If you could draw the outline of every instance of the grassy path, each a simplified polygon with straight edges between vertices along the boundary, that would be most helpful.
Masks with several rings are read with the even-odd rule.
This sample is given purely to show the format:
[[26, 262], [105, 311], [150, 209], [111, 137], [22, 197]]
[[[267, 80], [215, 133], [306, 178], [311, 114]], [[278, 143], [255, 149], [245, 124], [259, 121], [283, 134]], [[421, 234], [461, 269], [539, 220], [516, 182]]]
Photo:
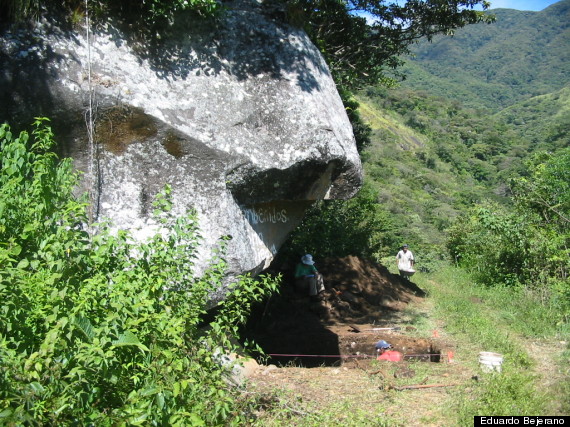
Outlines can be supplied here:
[[[435, 303], [434, 316], [445, 320], [446, 329], [476, 351], [493, 351], [503, 354], [505, 358], [502, 375], [486, 376], [474, 392], [474, 399], [457, 405], [462, 421], [468, 424], [473, 415], [567, 415], [569, 410], [570, 372], [567, 367], [570, 356], [568, 349], [568, 332], [554, 327], [555, 321], [548, 309], [532, 301], [529, 296], [512, 289], [488, 289], [475, 286], [469, 283], [469, 276], [449, 268], [442, 276], [426, 285]], [[454, 280], [449, 280], [452, 273]]]

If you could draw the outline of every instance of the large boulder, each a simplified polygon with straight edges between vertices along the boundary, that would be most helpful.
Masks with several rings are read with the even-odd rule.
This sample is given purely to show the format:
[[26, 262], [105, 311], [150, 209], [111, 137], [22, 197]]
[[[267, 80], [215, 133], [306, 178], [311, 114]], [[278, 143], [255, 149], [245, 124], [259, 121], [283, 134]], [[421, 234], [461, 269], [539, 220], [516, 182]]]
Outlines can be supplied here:
[[[63, 155], [73, 157], [77, 168], [85, 172], [80, 190], [90, 192], [95, 219], [109, 218], [116, 228], [131, 229], [136, 237], [147, 235], [156, 228], [150, 217], [152, 199], [169, 182], [177, 213], [193, 206], [198, 214], [203, 243], [200, 248], [198, 265], [206, 265], [221, 236], [231, 236], [228, 245], [229, 276], [248, 272], [257, 273], [266, 268], [290, 231], [298, 224], [310, 203], [321, 198], [347, 198], [353, 196], [361, 184], [361, 166], [350, 123], [325, 61], [304, 32], [288, 24], [283, 13], [254, 0], [226, 1], [227, 12], [215, 22], [183, 19], [156, 43], [148, 47], [137, 43], [136, 36], [111, 25], [87, 32], [85, 26], [67, 32], [46, 20], [30, 30], [4, 31], [0, 39], [0, 120], [20, 125], [29, 124], [36, 115], [50, 116]], [[89, 117], [94, 118], [94, 138], [89, 138]]]

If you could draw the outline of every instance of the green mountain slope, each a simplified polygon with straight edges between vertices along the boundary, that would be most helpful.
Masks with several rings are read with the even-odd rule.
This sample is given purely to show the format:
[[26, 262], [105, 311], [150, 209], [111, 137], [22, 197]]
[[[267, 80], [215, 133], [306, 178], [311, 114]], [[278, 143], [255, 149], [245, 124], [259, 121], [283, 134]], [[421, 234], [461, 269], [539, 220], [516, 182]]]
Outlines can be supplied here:
[[531, 98], [511, 105], [495, 115], [497, 119], [502, 120], [509, 124], [520, 136], [525, 138], [533, 145], [529, 148], [533, 151], [540, 150], [554, 151], [570, 145], [570, 85], [560, 90], [552, 93]]
[[402, 83], [403, 87], [428, 91], [433, 94], [458, 100], [471, 107], [485, 107], [495, 111], [527, 98], [560, 90], [570, 82], [570, 0], [563, 0], [539, 12], [518, 11], [507, 9], [495, 9], [496, 22], [492, 24], [480, 24], [469, 26], [457, 31], [453, 37], [437, 37], [433, 43], [422, 42], [413, 49], [415, 58], [409, 60], [404, 69], [407, 79]]
[[475, 110], [464, 108], [459, 103], [421, 93], [403, 89], [370, 88], [358, 94], [362, 119], [372, 128], [371, 143], [363, 154], [366, 181], [377, 194], [377, 202], [390, 213], [396, 224], [396, 232], [403, 240], [412, 241], [426, 253], [445, 243], [446, 230], [467, 207], [486, 198], [503, 199], [505, 191], [502, 171], [505, 158], [518, 156], [513, 150], [518, 139], [516, 134], [510, 130], [498, 119], [485, 119]]
[[538, 149], [555, 152], [567, 146], [570, 139], [570, 86], [553, 93], [535, 97], [517, 103], [495, 114], [488, 114], [484, 110], [465, 107], [459, 102], [404, 88], [391, 89], [381, 88], [368, 88], [358, 94], [359, 110], [362, 118], [372, 130], [371, 142], [363, 154], [365, 181], [377, 195], [377, 201], [393, 218], [395, 225], [393, 232], [404, 241], [411, 241], [425, 253], [440, 253], [447, 236], [447, 231], [457, 218], [461, 218], [473, 204], [488, 200], [509, 204], [510, 179], [527, 174], [525, 162]]

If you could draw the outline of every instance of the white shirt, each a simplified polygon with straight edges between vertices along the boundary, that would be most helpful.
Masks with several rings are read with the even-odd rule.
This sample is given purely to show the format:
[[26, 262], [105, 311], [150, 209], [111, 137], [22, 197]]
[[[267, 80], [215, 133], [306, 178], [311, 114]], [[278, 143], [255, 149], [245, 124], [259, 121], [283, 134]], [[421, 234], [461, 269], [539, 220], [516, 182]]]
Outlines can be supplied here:
[[408, 271], [413, 269], [412, 266], [412, 262], [414, 259], [412, 252], [409, 250], [403, 251], [405, 250], [400, 250], [397, 255], [398, 264], [398, 268], [399, 270]]

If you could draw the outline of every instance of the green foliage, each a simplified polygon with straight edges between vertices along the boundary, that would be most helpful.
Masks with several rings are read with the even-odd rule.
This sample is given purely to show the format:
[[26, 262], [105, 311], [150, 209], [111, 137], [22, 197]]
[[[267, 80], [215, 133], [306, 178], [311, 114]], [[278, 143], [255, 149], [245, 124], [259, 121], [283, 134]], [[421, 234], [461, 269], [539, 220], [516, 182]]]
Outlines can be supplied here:
[[[143, 1], [129, 0], [118, 2], [107, 0], [89, 0], [88, 5], [91, 12], [100, 17], [109, 15], [140, 24], [151, 30], [171, 23], [178, 12], [188, 11], [207, 16], [215, 14], [220, 8], [220, 3], [215, 0], [149, 0]], [[0, 21], [11, 22], [20, 22], [30, 18], [36, 18], [45, 10], [52, 12], [61, 11], [71, 17], [81, 13], [85, 13], [85, 2], [78, 0], [65, 0], [61, 1], [47, 0], [0, 0], [0, 11], [6, 12], [0, 15]], [[138, 30], [143, 32], [143, 27]]]
[[528, 161], [529, 174], [528, 178], [524, 176], [513, 180], [513, 191], [516, 202], [524, 209], [529, 209], [538, 214], [542, 222], [556, 228], [562, 234], [570, 224], [570, 147], [559, 151], [555, 156], [549, 153], [538, 153]]
[[95, 7], [100, 15], [101, 13], [116, 16], [139, 23], [141, 27], [137, 30], [142, 33], [146, 30], [152, 31], [158, 29], [163, 28], [173, 22], [177, 13], [187, 11], [206, 16], [212, 16], [220, 10], [220, 3], [215, 0], [148, 0], [143, 2], [132, 0], [117, 2], [106, 0], [98, 0]]
[[431, 169], [435, 168], [435, 161], [439, 160], [449, 164], [457, 175], [468, 174], [477, 181], [489, 185], [494, 184], [503, 179], [504, 159], [522, 157], [516, 150], [521, 144], [520, 136], [499, 118], [485, 117], [481, 111], [465, 108], [461, 104], [421, 92], [412, 91], [402, 88], [389, 90], [385, 88], [372, 87], [360, 92], [359, 99], [368, 101], [375, 109], [392, 111], [398, 114], [400, 120], [417, 133], [424, 136], [430, 143], [420, 152], [426, 163], [431, 158]]
[[532, 217], [535, 234], [532, 244], [538, 249], [535, 255], [536, 261], [531, 264], [533, 274], [540, 279], [541, 283], [552, 291], [557, 303], [566, 308], [566, 314], [570, 317], [570, 248], [570, 148], [566, 148], [555, 154], [539, 153], [528, 161], [529, 176], [513, 180], [513, 189], [514, 199], [519, 212]]
[[2, 0], [0, 3], [0, 20], [7, 19], [16, 21], [20, 21], [27, 17], [34, 16], [38, 11], [39, 5], [37, 0]]
[[532, 151], [556, 151], [560, 148], [570, 146], [570, 87], [566, 87], [560, 90], [547, 94], [520, 101], [506, 108], [495, 115], [510, 125], [518, 135], [532, 143]]
[[517, 214], [496, 204], [482, 204], [472, 209], [470, 215], [460, 221], [451, 229], [448, 247], [453, 258], [461, 265], [469, 269], [480, 282], [488, 284], [505, 283], [514, 284], [528, 280], [525, 255], [529, 250], [528, 224], [521, 222]]
[[[72, 172], [72, 165], [69, 159], [59, 162], [55, 154], [50, 151], [53, 147], [52, 133], [50, 128], [44, 125], [46, 119], [37, 119], [34, 125], [33, 138], [31, 142], [27, 133], [21, 133], [16, 139], [7, 125], [0, 125], [0, 161], [2, 168], [0, 179], [0, 241], [3, 249], [18, 256], [22, 261], [36, 268], [42, 263], [55, 261], [51, 259], [54, 252], [62, 255], [81, 242], [86, 236], [80, 232], [80, 223], [85, 220], [83, 213], [85, 205], [72, 199], [72, 191], [78, 180], [78, 175]], [[58, 269], [65, 270], [64, 257], [60, 257]]]
[[564, 149], [555, 157], [547, 154], [537, 155], [534, 161], [529, 164], [528, 177], [521, 177], [513, 181], [514, 205], [508, 209], [497, 205], [488, 204], [476, 206], [469, 217], [456, 224], [450, 234], [449, 249], [459, 263], [474, 272], [477, 279], [486, 284], [521, 284], [532, 289], [540, 289], [545, 293], [547, 302], [554, 302], [565, 310], [565, 317], [570, 314], [570, 306], [567, 299], [570, 294], [569, 268], [570, 216], [570, 149]]
[[340, 94], [347, 114], [353, 129], [353, 131], [358, 152], [362, 154], [363, 150], [370, 145], [371, 128], [364, 122], [358, 109], [359, 108], [359, 104], [357, 100], [350, 91], [340, 90]]
[[288, 9], [293, 21], [302, 25], [324, 56], [338, 85], [344, 88], [356, 88], [381, 82], [387, 83], [390, 79], [388, 75], [402, 63], [400, 56], [409, 52], [408, 47], [421, 37], [430, 39], [436, 34], [447, 33], [469, 24], [484, 21], [492, 21], [492, 18], [482, 12], [474, 10], [475, 6], [489, 7], [489, 2], [480, 0], [469, 0], [450, 3], [436, 0], [419, 1], [407, 1], [403, 6], [396, 3], [379, 0], [370, 1], [354, 0], [347, 1], [313, 0], [288, 0]]
[[485, 135], [491, 134], [498, 124], [491, 122], [486, 123], [459, 104], [422, 94], [405, 90], [378, 88], [368, 88], [357, 96], [363, 120], [372, 128], [371, 142], [363, 153], [365, 182], [378, 193], [377, 202], [390, 213], [394, 224], [391, 239], [395, 244], [391, 249], [393, 256], [401, 243], [406, 242], [412, 245], [423, 266], [437, 262], [445, 256], [446, 231], [466, 207], [492, 193], [488, 187], [497, 177], [496, 169], [485, 181], [476, 179], [470, 162], [475, 160], [470, 148], [477, 141], [483, 141]]
[[283, 250], [295, 256], [306, 253], [317, 253], [319, 257], [356, 255], [371, 256], [378, 254], [384, 254], [388, 248], [394, 246], [392, 229], [393, 225], [388, 214], [377, 202], [377, 195], [371, 188], [365, 185], [356, 197], [347, 201], [339, 200], [321, 201], [317, 203], [308, 211], [301, 224], [291, 235]]
[[240, 403], [239, 390], [227, 386], [233, 365], [222, 362], [227, 352], [236, 351], [232, 342], [253, 301], [258, 301], [278, 286], [274, 279], [241, 277], [227, 291], [226, 299], [209, 327], [203, 328], [210, 296], [223, 285], [225, 263], [220, 255], [200, 277], [193, 273], [199, 239], [195, 214], [191, 212], [181, 217], [172, 215], [168, 186], [155, 202], [155, 218], [160, 227], [148, 242], [136, 242], [126, 233], [111, 234], [106, 226], [99, 225], [98, 233], [91, 238], [80, 228], [85, 219], [85, 206], [73, 199], [71, 192], [76, 181], [69, 160], [58, 161], [50, 149], [53, 143], [51, 132], [39, 118], [31, 141], [25, 132], [15, 139], [7, 125], [1, 127], [2, 158], [0, 204], [0, 301], [0, 422], [6, 425], [219, 425], [239, 421], [247, 407]]

